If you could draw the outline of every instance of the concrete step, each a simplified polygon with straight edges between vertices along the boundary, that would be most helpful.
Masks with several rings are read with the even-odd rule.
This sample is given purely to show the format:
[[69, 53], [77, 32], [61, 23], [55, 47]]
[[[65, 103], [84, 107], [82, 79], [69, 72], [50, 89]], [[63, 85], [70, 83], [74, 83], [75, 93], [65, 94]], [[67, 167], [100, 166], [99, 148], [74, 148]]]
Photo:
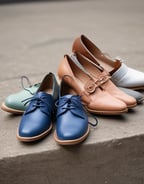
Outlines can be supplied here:
[[124, 114], [119, 116], [97, 116], [99, 123], [97, 128], [90, 127], [91, 131], [89, 136], [86, 141], [81, 144], [74, 146], [60, 146], [53, 140], [53, 132], [42, 140], [34, 143], [22, 143], [17, 140], [16, 135], [16, 131], [18, 127], [21, 116], [14, 116], [2, 111], [0, 112], [1, 122], [0, 126], [1, 131], [0, 138], [1, 141], [0, 146], [0, 184], [6, 184], [10, 183], [17, 184], [23, 184], [27, 183], [44, 184], [46, 183], [51, 184], [72, 184], [79, 183], [84, 184], [91, 183], [89, 184], [97, 183], [101, 184], [106, 183], [113, 184], [117, 183], [118, 184], [142, 184], [144, 180], [144, 131], [143, 114], [144, 112], [142, 104]]
[[[143, 9], [144, 1], [140, 0], [123, 0], [119, 1], [111, 0], [107, 3], [105, 0], [97, 1], [92, 0], [86, 1], [78, 0], [80, 1], [52, 1], [32, 3], [24, 3], [4, 5], [0, 6], [0, 104], [10, 94], [21, 90], [20, 81], [19, 79], [21, 75], [27, 75], [31, 80], [33, 84], [41, 81], [45, 74], [51, 71], [56, 73], [58, 65], [64, 54], [70, 54], [73, 40], [81, 34], [84, 34], [94, 41], [102, 50], [107, 52], [111, 55], [119, 55], [126, 60], [127, 65], [144, 72], [143, 56], [144, 44], [144, 26], [142, 22], [144, 18], [144, 13]], [[16, 137], [16, 132], [20, 122], [21, 116], [10, 115], [0, 110], [0, 184], [29, 184], [33, 183], [38, 184], [144, 184], [144, 117], [143, 119], [144, 110], [143, 105], [141, 105], [120, 116], [98, 116], [99, 124], [97, 128], [91, 128], [91, 132], [86, 141], [81, 144], [76, 146], [66, 147], [59, 146], [53, 139], [53, 129], [52, 133], [39, 142], [27, 144], [20, 143]]]

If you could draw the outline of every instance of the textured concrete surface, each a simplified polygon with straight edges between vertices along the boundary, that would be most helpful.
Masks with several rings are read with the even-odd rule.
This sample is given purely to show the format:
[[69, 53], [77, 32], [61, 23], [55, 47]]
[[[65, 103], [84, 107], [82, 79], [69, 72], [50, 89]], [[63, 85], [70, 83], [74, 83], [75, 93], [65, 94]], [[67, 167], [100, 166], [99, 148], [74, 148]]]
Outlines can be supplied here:
[[[114, 56], [118, 55], [125, 59], [126, 64], [144, 72], [144, 39], [143, 35], [144, 31], [144, 0], [133, 0], [108, 0], [84, 1], [53, 1], [30, 3], [0, 5], [0, 103], [4, 100], [7, 95], [21, 90], [20, 81], [20, 75], [27, 75], [33, 83], [41, 81], [45, 74], [51, 71], [57, 73], [57, 67], [64, 54], [70, 54], [73, 40], [78, 36], [83, 33], [96, 43], [98, 47]], [[142, 104], [134, 109], [120, 116], [115, 117], [103, 116], [98, 116], [99, 124], [98, 128], [91, 128], [91, 132], [87, 140], [82, 144], [77, 146], [66, 148], [57, 145], [53, 139], [53, 133], [37, 143], [29, 144], [22, 144], [16, 138], [16, 132], [21, 116], [12, 116], [0, 110], [0, 184], [6, 184], [11, 183], [16, 184], [35, 183], [48, 184], [87, 183], [110, 184], [144, 184], [144, 119], [143, 117], [144, 109]]]
[[94, 145], [89, 144], [87, 145], [81, 145], [74, 148], [73, 147], [45, 152], [41, 152], [41, 154], [30, 154], [26, 156], [20, 156], [15, 159], [11, 158], [5, 159], [1, 161], [0, 183], [7, 184], [7, 183], [22, 184], [30, 183], [49, 184], [86, 184], [91, 184], [95, 183], [102, 184], [144, 184], [144, 153], [143, 149], [144, 145], [144, 137], [138, 137], [140, 136], [123, 139], [111, 142], [105, 142]]

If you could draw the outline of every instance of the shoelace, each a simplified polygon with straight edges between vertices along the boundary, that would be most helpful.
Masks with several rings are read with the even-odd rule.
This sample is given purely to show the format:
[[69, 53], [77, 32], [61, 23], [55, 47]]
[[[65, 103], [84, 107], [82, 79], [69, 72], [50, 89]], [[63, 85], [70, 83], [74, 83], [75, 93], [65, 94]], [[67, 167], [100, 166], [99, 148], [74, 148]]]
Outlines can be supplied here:
[[98, 124], [99, 123], [97, 117], [96, 116], [91, 114], [85, 109], [87, 113], [88, 116], [93, 118], [95, 121], [95, 123], [89, 122], [88, 122], [91, 126], [96, 127]]
[[[33, 106], [36, 110], [36, 108], [40, 108], [42, 112], [43, 112], [48, 115], [49, 115], [49, 112], [51, 112], [53, 108], [52, 105], [45, 100], [47, 98], [45, 97], [40, 98], [38, 97], [32, 97], [28, 98], [22, 101], [22, 102], [26, 102], [23, 104], [25, 105], [30, 102], [34, 101], [37, 102], [33, 104]], [[43, 104], [46, 104], [47, 108], [47, 110], [46, 111], [41, 109], [42, 108], [46, 106]], [[41, 103], [42, 101], [43, 103]]]
[[[75, 98], [71, 97], [72, 98], [68, 98], [62, 101], [64, 102], [59, 105], [59, 101], [58, 99], [55, 104], [57, 108], [59, 106], [59, 109], [61, 107], [63, 109], [67, 111], [67, 110], [71, 110], [77, 108], [75, 107], [80, 108], [84, 108], [82, 109], [86, 112], [89, 117], [92, 117], [95, 121], [95, 123], [89, 122], [88, 123], [92, 126], [94, 127], [98, 125], [98, 118], [97, 120], [96, 116], [93, 115], [88, 112], [83, 106], [84, 105], [79, 104], [77, 100]], [[62, 107], [66, 104], [68, 105], [66, 107]], [[77, 115], [81, 117], [81, 116], [77, 114]]]
[[[59, 104], [59, 100], [57, 100], [55, 104], [57, 108], [58, 106], [61, 107], [63, 108], [61, 109], [68, 109], [66, 110], [75, 109], [75, 105], [76, 107], [80, 107], [80, 106], [77, 101], [77, 100], [71, 97], [71, 98], [64, 99], [63, 102], [63, 104], [62, 102], [60, 106]], [[67, 105], [67, 107], [63, 107], [66, 103]]]
[[24, 84], [24, 79], [26, 81], [29, 87], [30, 88], [34, 86], [38, 86], [39, 84], [40, 83], [36, 84], [32, 85], [32, 84], [27, 76], [21, 76], [21, 85], [23, 89], [27, 91], [32, 95], [34, 95], [34, 93], [30, 91], [30, 90], [26, 88]]
[[32, 105], [38, 107], [42, 107], [45, 106], [40, 103], [42, 102], [46, 104], [46, 105], [50, 106], [49, 103], [48, 104], [45, 100], [46, 97], [41, 98], [37, 97], [31, 97], [29, 98], [28, 98], [22, 101], [22, 102], [26, 102], [23, 104], [25, 105], [30, 102], [33, 101], [37, 101], [35, 102], [37, 103]]

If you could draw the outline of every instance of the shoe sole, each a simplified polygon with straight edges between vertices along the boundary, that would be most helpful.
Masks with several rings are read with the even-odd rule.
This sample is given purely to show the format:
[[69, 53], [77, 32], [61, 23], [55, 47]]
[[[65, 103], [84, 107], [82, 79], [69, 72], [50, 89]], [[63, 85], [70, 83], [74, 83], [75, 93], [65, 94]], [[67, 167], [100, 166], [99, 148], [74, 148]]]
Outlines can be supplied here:
[[57, 143], [61, 145], [73, 145], [78, 144], [84, 141], [87, 137], [90, 131], [89, 127], [88, 126], [87, 132], [81, 137], [76, 139], [70, 140], [63, 140], [59, 139], [57, 135], [56, 130], [55, 130], [54, 134], [54, 138]]
[[144, 86], [141, 86], [137, 87], [127, 87], [128, 89], [137, 90], [142, 90], [143, 91], [144, 90]]
[[16, 114], [23, 114], [25, 112], [20, 110], [10, 108], [6, 106], [4, 102], [3, 102], [1, 106], [1, 108], [4, 112], [5, 111], [9, 113]]
[[84, 108], [86, 108], [88, 112], [101, 115], [118, 115], [123, 113], [128, 112], [128, 108], [125, 109], [120, 111], [95, 111], [90, 109], [86, 107]]
[[137, 105], [137, 103], [131, 105], [127, 105], [127, 107], [131, 109], [132, 108], [136, 107]]
[[52, 129], [52, 123], [50, 127], [49, 128], [49, 129], [42, 133], [36, 136], [30, 137], [23, 137], [19, 135], [19, 134], [17, 130], [17, 135], [16, 135], [19, 141], [24, 142], [31, 142], [36, 141], [43, 138], [47, 135], [49, 134], [49, 133]]

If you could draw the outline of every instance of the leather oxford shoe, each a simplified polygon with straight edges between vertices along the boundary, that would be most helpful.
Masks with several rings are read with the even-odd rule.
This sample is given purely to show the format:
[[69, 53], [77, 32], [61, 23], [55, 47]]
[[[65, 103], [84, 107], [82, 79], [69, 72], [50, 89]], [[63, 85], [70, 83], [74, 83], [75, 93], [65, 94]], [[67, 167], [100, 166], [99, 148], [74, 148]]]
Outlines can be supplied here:
[[32, 98], [25, 100], [27, 104], [29, 101], [29, 104], [25, 112], [22, 117], [17, 134], [17, 138], [21, 141], [25, 142], [29, 142], [41, 139], [42, 138], [48, 134], [52, 128], [52, 117], [54, 112], [55, 102], [57, 100], [58, 96], [59, 88], [55, 77], [54, 74], [50, 73], [46, 75], [41, 84], [38, 90]]
[[54, 133], [54, 137], [55, 141], [61, 145], [70, 145], [77, 144], [83, 141], [88, 136], [89, 132], [88, 119], [87, 114], [81, 102], [81, 98], [78, 94], [77, 96], [69, 85], [68, 83], [73, 79], [69, 76], [68, 75], [64, 76], [61, 82], [60, 89], [59, 99], [56, 104], [57, 108], [56, 123], [56, 129]]

